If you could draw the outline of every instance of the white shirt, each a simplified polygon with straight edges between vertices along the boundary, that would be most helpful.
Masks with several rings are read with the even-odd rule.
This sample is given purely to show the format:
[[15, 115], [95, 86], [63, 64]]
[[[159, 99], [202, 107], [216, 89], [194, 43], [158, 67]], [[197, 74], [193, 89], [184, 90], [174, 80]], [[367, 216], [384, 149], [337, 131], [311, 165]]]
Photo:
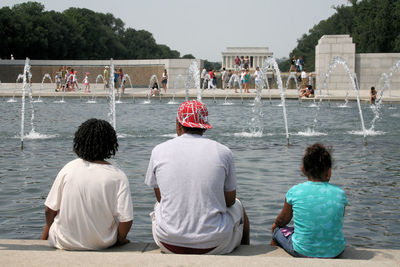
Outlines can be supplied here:
[[148, 186], [161, 189], [161, 201], [155, 211], [156, 228], [155, 233], [159, 240], [168, 244], [179, 246], [197, 248], [212, 248], [221, 244], [232, 231], [233, 223], [226, 213], [227, 208], [223, 192], [230, 192], [236, 189], [236, 174], [232, 152], [225, 146], [217, 142], [195, 134], [185, 134], [158, 145], [153, 149], [146, 176], [145, 182]]
[[224, 71], [226, 70], [222, 71], [221, 75], [221, 79], [224, 80], [225, 80], [226, 76], [226, 71]]
[[301, 78], [303, 79], [307, 78], [307, 75], [305, 71], [302, 71], [301, 74]]
[[49, 234], [49, 238], [52, 245], [60, 249], [75, 250], [95, 250], [107, 248], [116, 242], [118, 226], [119, 222], [125, 222], [133, 220], [133, 211], [130, 190], [128, 180], [125, 174], [118, 168], [112, 165], [92, 163], [79, 158], [72, 161], [65, 165], [58, 174], [45, 202], [46, 207], [58, 212], [50, 229]]
[[256, 82], [257, 81], [260, 79], [261, 79], [261, 71], [260, 70], [256, 70], [254, 74]]
[[206, 69], [203, 69], [201, 73], [201, 78], [205, 78], [206, 73]]

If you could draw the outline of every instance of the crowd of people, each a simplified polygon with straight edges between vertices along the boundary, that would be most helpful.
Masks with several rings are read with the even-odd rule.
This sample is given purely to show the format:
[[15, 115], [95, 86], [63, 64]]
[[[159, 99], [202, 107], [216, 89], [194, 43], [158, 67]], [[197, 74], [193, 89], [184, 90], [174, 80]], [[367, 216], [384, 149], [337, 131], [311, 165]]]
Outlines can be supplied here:
[[[208, 120], [208, 110], [204, 104], [195, 100], [183, 102], [179, 107], [174, 122], [177, 136], [154, 147], [151, 154], [144, 183], [154, 190], [155, 200], [154, 210], [149, 214], [154, 241], [164, 253], [189, 254], [228, 254], [241, 244], [246, 245], [250, 244], [250, 222], [245, 210], [243, 202], [236, 197], [238, 185], [233, 152], [226, 146], [202, 135], [213, 127]], [[130, 186], [127, 177], [123, 171], [106, 160], [117, 153], [119, 146], [115, 130], [107, 121], [90, 118], [78, 127], [73, 140], [73, 149], [77, 157], [62, 168], [55, 179], [45, 202], [46, 222], [41, 239], [48, 239], [51, 245], [59, 249], [74, 250], [97, 250], [128, 243], [127, 235], [133, 225], [133, 212]], [[331, 150], [320, 144], [308, 146], [302, 159], [301, 170], [307, 180], [291, 187], [284, 197], [283, 209], [271, 224], [272, 245], [279, 245], [292, 256], [299, 257], [334, 258], [343, 252], [346, 242], [342, 232], [344, 212], [347, 201], [345, 192], [339, 187], [330, 183], [332, 172]], [[294, 220], [294, 228], [287, 225]], [[253, 206], [257, 203], [246, 203]]]
[[[63, 66], [54, 74], [54, 80], [56, 85], [55, 92], [65, 92], [78, 91], [82, 90], [80, 84], [83, 84], [83, 89], [85, 93], [90, 93], [90, 85], [89, 72], [85, 72], [82, 81], [78, 80], [78, 71], [71, 67]], [[126, 77], [122, 69], [123, 68], [114, 68], [114, 85], [118, 93], [120, 89], [123, 95], [125, 91]], [[109, 66], [105, 66], [103, 73], [104, 85], [104, 89], [109, 88], [110, 77], [110, 73]]]

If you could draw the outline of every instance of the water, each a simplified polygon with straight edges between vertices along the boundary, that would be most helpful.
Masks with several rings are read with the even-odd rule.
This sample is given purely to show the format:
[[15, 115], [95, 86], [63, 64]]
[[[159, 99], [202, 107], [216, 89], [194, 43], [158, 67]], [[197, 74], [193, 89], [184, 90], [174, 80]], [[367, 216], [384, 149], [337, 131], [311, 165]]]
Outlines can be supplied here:
[[202, 91], [200, 87], [200, 78], [199, 65], [197, 60], [193, 60], [187, 71], [187, 78], [185, 86], [186, 88], [186, 95], [185, 99], [188, 100], [189, 88], [195, 88], [197, 92], [197, 101], [202, 101]]
[[[262, 122], [263, 133], [252, 134], [249, 130], [248, 120], [252, 113], [251, 99], [242, 104], [240, 100], [232, 100], [233, 105], [224, 106], [211, 100], [203, 99], [209, 110], [209, 119], [214, 128], [207, 131], [205, 135], [230, 147], [234, 154], [238, 180], [237, 196], [242, 199], [251, 222], [251, 243], [268, 245], [271, 236], [270, 227], [283, 205], [285, 194], [290, 187], [305, 180], [300, 171], [301, 158], [307, 145], [318, 142], [333, 146], [335, 160], [331, 182], [340, 186], [345, 190], [350, 204], [346, 209], [344, 232], [349, 245], [374, 248], [400, 248], [399, 202], [400, 172], [400, 122], [400, 109], [391, 110], [384, 106], [381, 111], [384, 119], [376, 121], [375, 130], [381, 132], [370, 135], [368, 146], [364, 146], [358, 132], [360, 128], [357, 107], [332, 109], [324, 102], [321, 108], [319, 134], [304, 132], [304, 121], [313, 120], [313, 109], [303, 102], [300, 106], [297, 100], [286, 101], [288, 120], [290, 126], [291, 146], [287, 148], [285, 140], [285, 129], [282, 123], [282, 108], [276, 105], [281, 102], [273, 99], [273, 105], [263, 105], [259, 107], [265, 116]], [[25, 139], [23, 152], [19, 149], [20, 103], [7, 103], [5, 99], [0, 102], [0, 111], [2, 115], [0, 134], [0, 238], [39, 239], [44, 225], [44, 201], [58, 172], [66, 163], [75, 158], [72, 148], [73, 136], [78, 126], [85, 120], [93, 117], [107, 119], [109, 110], [108, 98], [97, 98], [97, 104], [87, 104], [74, 98], [68, 99], [67, 103], [60, 105], [47, 98], [42, 98], [44, 103], [35, 107], [35, 128], [42, 134]], [[116, 106], [119, 142], [119, 151], [113, 161], [129, 176], [135, 216], [133, 227], [128, 236], [132, 242], [152, 242], [150, 214], [155, 201], [154, 191], [143, 183], [151, 151], [154, 146], [175, 136], [175, 120], [177, 105], [167, 105], [167, 98], [161, 103], [157, 101], [149, 105], [124, 104]], [[362, 105], [366, 120], [371, 120], [374, 115], [369, 105]]]
[[279, 68], [277, 63], [275, 59], [273, 58], [268, 58], [264, 61], [262, 70], [263, 69], [267, 69], [271, 67], [272, 67], [276, 74], [276, 78], [278, 87], [280, 93], [281, 101], [280, 105], [282, 106], [283, 116], [286, 133], [286, 139], [288, 147], [290, 145], [289, 140], [289, 134], [287, 116], [286, 108], [285, 93], [283, 86]]
[[[359, 115], [363, 134], [364, 138], [364, 143], [367, 144], [366, 135], [367, 137], [367, 131], [365, 127], [363, 115], [361, 106], [360, 97], [359, 90], [360, 92], [359, 85], [355, 72], [350, 71], [349, 67], [347, 63], [343, 58], [339, 57], [334, 57], [331, 64], [330, 64], [321, 87], [319, 89], [319, 103], [315, 105], [316, 96], [316, 92], [314, 95], [314, 104], [317, 108], [313, 122], [313, 129], [315, 130], [317, 126], [318, 120], [318, 116], [321, 104], [323, 99], [322, 95], [322, 91], [326, 89], [328, 94], [329, 104], [330, 106], [330, 99], [329, 88], [327, 85], [327, 81], [329, 77], [331, 72], [339, 65], [343, 66], [347, 73], [357, 98], [357, 103], [359, 111]], [[348, 91], [346, 94], [346, 99], [345, 106], [348, 102], [347, 96], [348, 98]]]

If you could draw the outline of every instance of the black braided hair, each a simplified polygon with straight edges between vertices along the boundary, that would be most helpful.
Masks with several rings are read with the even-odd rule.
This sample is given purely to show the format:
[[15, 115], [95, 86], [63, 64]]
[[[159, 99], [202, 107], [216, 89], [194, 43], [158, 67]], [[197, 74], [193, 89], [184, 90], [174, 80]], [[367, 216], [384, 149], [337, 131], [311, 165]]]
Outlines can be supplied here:
[[117, 136], [115, 131], [113, 127], [106, 121], [93, 118], [88, 120], [81, 124], [75, 134], [73, 148], [78, 157], [88, 161], [103, 160], [115, 155], [116, 151], [118, 151], [118, 145]]
[[328, 171], [332, 166], [331, 148], [327, 148], [320, 143], [316, 143], [306, 148], [305, 154], [303, 158], [303, 163], [305, 174], [306, 176], [323, 181], [327, 181], [330, 179], [326, 176]]

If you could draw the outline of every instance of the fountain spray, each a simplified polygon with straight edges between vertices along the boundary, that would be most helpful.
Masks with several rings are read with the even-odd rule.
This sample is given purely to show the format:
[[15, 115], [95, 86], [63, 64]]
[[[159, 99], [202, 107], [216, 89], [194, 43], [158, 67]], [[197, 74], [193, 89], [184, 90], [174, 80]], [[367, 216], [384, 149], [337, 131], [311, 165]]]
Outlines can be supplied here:
[[290, 146], [289, 137], [286, 108], [285, 99], [285, 93], [284, 93], [282, 81], [280, 71], [277, 63], [275, 59], [271, 57], [270, 58], [265, 59], [263, 68], [267, 68], [272, 65], [272, 66], [276, 73], [277, 78], [277, 82], [280, 93], [282, 109], [283, 109], [284, 122], [285, 126], [286, 136], [287, 145], [288, 147]]
[[30, 59], [28, 58], [26, 58], [24, 69], [23, 78], [22, 94], [22, 98], [21, 103], [22, 103], [21, 108], [21, 130], [20, 134], [21, 138], [21, 149], [22, 151], [24, 147], [23, 143], [24, 139], [24, 127], [25, 107], [25, 101], [26, 87], [30, 84], [30, 80], [31, 76], [30, 71], [31, 66], [30, 65]]
[[112, 57], [110, 60], [110, 72], [109, 83], [110, 87], [109, 92], [110, 104], [109, 102], [110, 110], [109, 116], [110, 118], [110, 122], [116, 132], [116, 124], [115, 97], [115, 93], [114, 74], [114, 65]]

